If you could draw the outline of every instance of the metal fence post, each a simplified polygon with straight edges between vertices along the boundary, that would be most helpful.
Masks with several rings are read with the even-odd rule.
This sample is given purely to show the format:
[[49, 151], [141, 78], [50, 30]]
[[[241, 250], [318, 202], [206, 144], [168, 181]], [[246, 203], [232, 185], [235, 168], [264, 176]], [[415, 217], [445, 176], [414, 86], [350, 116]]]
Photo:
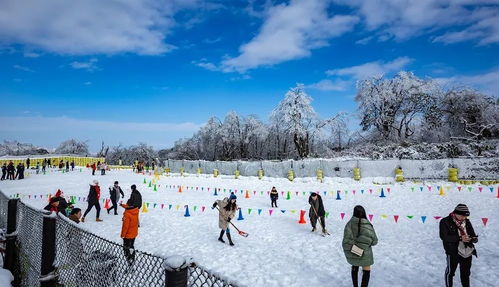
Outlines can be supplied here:
[[187, 262], [187, 260], [183, 257], [175, 255], [175, 256], [168, 257], [165, 263], [166, 275], [166, 287], [187, 287], [188, 281], [188, 267], [191, 263]]
[[6, 253], [4, 265], [4, 268], [10, 270], [14, 274], [14, 270], [17, 259], [16, 246], [15, 246], [17, 238], [16, 228], [17, 224], [17, 204], [20, 199], [10, 199], [8, 202], [7, 226], [6, 245]]
[[55, 267], [53, 266], [55, 258], [56, 229], [56, 218], [51, 214], [44, 214], [43, 222], [42, 243], [41, 266], [41, 272], [40, 279], [41, 287], [54, 287], [56, 283], [56, 277], [54, 274]]

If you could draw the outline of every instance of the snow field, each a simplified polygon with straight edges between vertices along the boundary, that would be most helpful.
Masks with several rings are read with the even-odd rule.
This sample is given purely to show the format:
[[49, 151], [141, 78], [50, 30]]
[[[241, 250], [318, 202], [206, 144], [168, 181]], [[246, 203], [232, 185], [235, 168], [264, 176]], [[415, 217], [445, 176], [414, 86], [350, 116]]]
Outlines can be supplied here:
[[[445, 182], [430, 182], [394, 184], [392, 178], [364, 178], [359, 182], [341, 178], [326, 178], [324, 183], [317, 182], [315, 178], [299, 178], [290, 183], [287, 179], [271, 178], [241, 177], [237, 180], [229, 176], [215, 178], [205, 175], [196, 175], [160, 177], [156, 191], [148, 186], [152, 176], [134, 174], [130, 171], [112, 171], [104, 176], [92, 176], [90, 171], [83, 168], [83, 172], [76, 171], [62, 174], [54, 172], [43, 175], [32, 175], [22, 181], [4, 181], [0, 183], [0, 189], [7, 194], [21, 194], [24, 202], [42, 209], [47, 203], [46, 195], [60, 188], [66, 196], [80, 197], [75, 205], [85, 211], [89, 184], [94, 178], [100, 181], [102, 198], [109, 198], [108, 188], [117, 179], [128, 200], [131, 184], [136, 184], [143, 197], [143, 201], [149, 203], [148, 211], [140, 215], [141, 226], [135, 245], [138, 249], [162, 256], [179, 255], [191, 257], [202, 266], [243, 286], [351, 286], [350, 267], [345, 259], [341, 245], [344, 226], [350, 218], [355, 205], [362, 204], [373, 217], [373, 224], [379, 239], [379, 244], [373, 248], [375, 263], [372, 267], [371, 286], [441, 286], [445, 269], [445, 257], [441, 241], [438, 235], [438, 220], [434, 216], [447, 216], [459, 202], [467, 204], [471, 212], [470, 218], [479, 237], [477, 248], [479, 258], [473, 258], [472, 281], [473, 286], [494, 286], [499, 280], [499, 274], [493, 270], [499, 257], [499, 231], [497, 186], [467, 186], [462, 186]], [[237, 190], [238, 202], [245, 220], [234, 220], [234, 224], [251, 235], [244, 239], [231, 228], [234, 247], [218, 242], [218, 213], [210, 207], [215, 200], [229, 195], [229, 190]], [[91, 212], [81, 227], [106, 238], [120, 243], [121, 216], [108, 215], [101, 201], [101, 223], [94, 222], [95, 211]], [[321, 193], [327, 213], [326, 224], [331, 236], [325, 237], [310, 232], [308, 196], [312, 191]], [[279, 193], [278, 207], [269, 216], [270, 200], [267, 193], [275, 185]], [[306, 224], [298, 224], [300, 210], [306, 210]], [[440, 196], [436, 186], [443, 186], [446, 196]], [[189, 206], [190, 217], [185, 217], [185, 205]], [[336, 200], [336, 190], [340, 190], [341, 200]], [[213, 195], [215, 187], [220, 189], [217, 197]], [[487, 226], [483, 225], [481, 218], [488, 218]], [[382, 186], [386, 197], [379, 197]], [[247, 189], [251, 198], [244, 198]], [[394, 221], [394, 215], [399, 215], [398, 222]], [[285, 200], [289, 190], [291, 199]], [[184, 191], [178, 193], [179, 184]], [[420, 219], [426, 215], [425, 223]], [[454, 281], [458, 284], [459, 274]], [[373, 182], [385, 184], [376, 186]], [[340, 213], [345, 213], [342, 221]]]

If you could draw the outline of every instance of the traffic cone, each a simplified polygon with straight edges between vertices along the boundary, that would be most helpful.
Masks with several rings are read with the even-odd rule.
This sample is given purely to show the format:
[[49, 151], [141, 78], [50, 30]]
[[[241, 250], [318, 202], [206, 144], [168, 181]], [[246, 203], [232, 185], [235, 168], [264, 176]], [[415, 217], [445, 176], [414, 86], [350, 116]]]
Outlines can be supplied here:
[[339, 189], [338, 191], [337, 189], [337, 195], [336, 200], [341, 200], [340, 193]]
[[145, 213], [148, 211], [147, 208], [146, 204], [144, 201], [142, 208], [142, 212]]
[[290, 193], [288, 190], [287, 195], [287, 196], [286, 200], [290, 200]]
[[185, 217], [190, 217], [190, 215], [188, 205], [186, 205], [186, 210], [184, 216]]
[[239, 215], [237, 219], [238, 220], [244, 220], [243, 216], [242, 215], [242, 211], [240, 207], [239, 210]]
[[249, 195], [248, 189], [247, 191], [246, 189], [245, 197], [246, 199], [250, 198]]
[[214, 194], [212, 195], [217, 196], [218, 196], [217, 192], [217, 188], [214, 188]]
[[149, 183], [148, 187], [152, 187], [152, 182], [150, 180]]
[[146, 184], [147, 182], [146, 183], [146, 179], [145, 177], [143, 183]]
[[298, 223], [301, 224], [306, 224], [306, 222], [304, 216], [306, 212], [305, 210], [300, 210], [300, 218]]
[[155, 183], [154, 187], [154, 191], [157, 191], [157, 187]]
[[107, 209], [109, 209], [109, 199], [106, 199], [105, 202], [104, 208]]
[[497, 189], [497, 198], [499, 198], [499, 186]]
[[440, 186], [439, 194], [440, 196], [444, 196], [445, 194], [444, 190], [442, 186]]
[[386, 197], [384, 193], [383, 187], [381, 190], [381, 194], [380, 197], [382, 198]]
[[180, 194], [182, 191], [182, 187], [180, 185], [178, 191]]

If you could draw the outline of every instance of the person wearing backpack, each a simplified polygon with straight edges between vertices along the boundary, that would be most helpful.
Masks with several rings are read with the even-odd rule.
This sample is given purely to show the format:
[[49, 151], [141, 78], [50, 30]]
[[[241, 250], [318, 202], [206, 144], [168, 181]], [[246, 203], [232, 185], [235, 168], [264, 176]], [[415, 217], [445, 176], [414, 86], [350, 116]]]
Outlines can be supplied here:
[[358, 275], [359, 267], [362, 267], [363, 272], [362, 276], [361, 287], [367, 287], [370, 279], [370, 266], [374, 264], [372, 246], [376, 245], [378, 241], [374, 228], [367, 218], [365, 209], [358, 204], [354, 209], [352, 217], [346, 225], [344, 230], [344, 234], [342, 244], [343, 249], [347, 262], [352, 265], [351, 270], [352, 282], [354, 287], [358, 287]]

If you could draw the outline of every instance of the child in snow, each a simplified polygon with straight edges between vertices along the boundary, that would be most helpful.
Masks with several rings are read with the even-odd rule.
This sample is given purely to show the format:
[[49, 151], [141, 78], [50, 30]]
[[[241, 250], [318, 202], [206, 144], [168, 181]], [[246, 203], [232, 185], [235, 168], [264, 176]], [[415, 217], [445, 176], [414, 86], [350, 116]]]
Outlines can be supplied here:
[[64, 216], [68, 216], [67, 215], [66, 209], [68, 208], [68, 204], [66, 200], [63, 196], [63, 193], [59, 188], [53, 198], [57, 199], [59, 202], [58, 208], [60, 213], [64, 215]]
[[92, 173], [92, 175], [95, 175], [96, 167], [97, 169], [95, 162], [91, 165]]
[[99, 202], [100, 196], [100, 188], [99, 184], [97, 180], [93, 180], [93, 182], [90, 186], [89, 194], [87, 198], [88, 206], [86, 211], [81, 219], [81, 222], [84, 222], [86, 216], [95, 205], [96, 211], [96, 219], [97, 223], [103, 221], [99, 218], [100, 212], [100, 206]]
[[109, 187], [110, 197], [112, 204], [112, 206], [111, 207], [107, 209], [107, 213], [109, 214], [111, 210], [115, 209], [114, 210], [114, 215], [118, 215], [117, 210], [118, 205], [117, 203], [120, 198], [121, 197], [119, 196], [124, 197], [124, 193], [119, 185], [118, 181], [115, 181], [113, 186], [111, 187]]
[[[373, 257], [372, 246], [376, 245], [378, 241], [375, 231], [371, 223], [367, 219], [365, 209], [359, 205], [354, 207], [353, 215], [345, 227], [342, 245], [347, 262], [352, 265], [351, 272], [353, 286], [358, 287], [358, 276], [359, 266], [362, 266], [363, 271], [362, 278], [361, 287], [367, 287], [370, 279], [370, 266], [374, 264]], [[352, 252], [352, 247], [363, 250], [360, 256]]]
[[43, 209], [51, 212], [55, 212], [58, 213], [59, 211], [58, 207], [59, 205], [59, 199], [54, 197], [55, 198], [51, 198], [49, 204]]
[[470, 214], [468, 207], [464, 204], [458, 204], [452, 213], [441, 220], [439, 225], [440, 237], [443, 242], [443, 244], [447, 258], [447, 265], [445, 275], [445, 287], [453, 286], [453, 278], [458, 265], [460, 265], [460, 274], [461, 282], [463, 287], [470, 287], [470, 271], [472, 263], [472, 255], [478, 256], [477, 255], [474, 244], [478, 242], [478, 238], [469, 219], [467, 218]]
[[231, 193], [230, 197], [222, 200], [218, 200], [214, 202], [213, 207], [214, 208], [218, 206], [219, 214], [219, 228], [221, 228], [220, 234], [218, 240], [224, 244], [223, 236], [226, 231], [230, 246], [235, 246], [231, 239], [230, 231], [228, 225], [232, 218], [234, 218], [237, 207], [236, 201], [237, 197], [234, 193]]
[[272, 189], [270, 193], [271, 205], [273, 208], [275, 204], [276, 209], [278, 206], [277, 207], [278, 192], [275, 187], [272, 187]]
[[309, 197], [308, 201], [311, 206], [309, 212], [310, 221], [312, 226], [313, 227], [312, 232], [316, 232], [316, 225], [318, 219], [320, 223], [322, 228], [322, 233], [327, 234], [326, 228], [325, 225], [325, 211], [322, 199], [320, 195], [316, 193], [312, 193]]
[[69, 219], [77, 223], [77, 225], [80, 221], [81, 215], [81, 209], [79, 208], [75, 208], [71, 210], [70, 214]]
[[130, 266], [132, 264], [135, 256], [135, 252], [130, 251], [134, 249], [134, 241], [138, 234], [139, 220], [139, 208], [135, 206], [132, 197], [127, 202], [127, 204], [120, 205], [125, 209], [123, 216], [123, 220], [121, 232], [121, 237], [123, 240], [123, 247], [125, 256]]

